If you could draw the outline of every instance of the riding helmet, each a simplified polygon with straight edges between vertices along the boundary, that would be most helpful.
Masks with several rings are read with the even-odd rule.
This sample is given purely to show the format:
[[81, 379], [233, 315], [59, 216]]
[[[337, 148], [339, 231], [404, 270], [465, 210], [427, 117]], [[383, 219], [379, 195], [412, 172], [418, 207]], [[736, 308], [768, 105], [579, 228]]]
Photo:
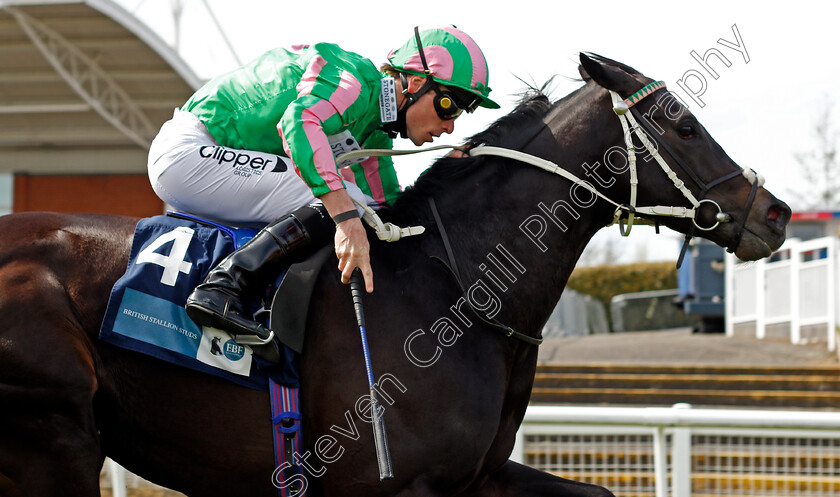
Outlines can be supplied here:
[[423, 57], [418, 46], [418, 36], [413, 36], [402, 46], [390, 52], [387, 60], [397, 70], [411, 74], [429, 77], [443, 85], [459, 88], [479, 97], [481, 107], [496, 109], [500, 107], [497, 103], [487, 97], [490, 92], [488, 67], [484, 54], [472, 38], [462, 31], [452, 26], [425, 30], [418, 32]]

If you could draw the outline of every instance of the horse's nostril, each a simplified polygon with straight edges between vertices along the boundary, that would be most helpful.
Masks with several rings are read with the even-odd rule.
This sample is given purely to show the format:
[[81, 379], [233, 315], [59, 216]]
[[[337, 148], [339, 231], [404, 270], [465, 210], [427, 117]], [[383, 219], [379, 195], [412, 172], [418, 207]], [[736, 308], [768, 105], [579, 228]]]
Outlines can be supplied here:
[[779, 206], [775, 205], [769, 208], [767, 214], [767, 220], [770, 221], [777, 221], [781, 216], [781, 210]]
[[767, 211], [767, 223], [775, 227], [783, 228], [789, 220], [790, 216], [790, 210], [784, 204], [774, 204], [769, 207]]

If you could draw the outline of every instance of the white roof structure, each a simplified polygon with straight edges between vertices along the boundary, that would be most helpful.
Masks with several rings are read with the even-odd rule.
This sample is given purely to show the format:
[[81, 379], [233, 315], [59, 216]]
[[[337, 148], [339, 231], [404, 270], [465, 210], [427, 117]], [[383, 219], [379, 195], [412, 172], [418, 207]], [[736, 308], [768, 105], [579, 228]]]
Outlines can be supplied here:
[[0, 0], [0, 173], [21, 172], [33, 174], [137, 173], [145, 171], [148, 146], [161, 124], [171, 117], [174, 108], [182, 105], [202, 82], [173, 49], [131, 14], [109, 0]]

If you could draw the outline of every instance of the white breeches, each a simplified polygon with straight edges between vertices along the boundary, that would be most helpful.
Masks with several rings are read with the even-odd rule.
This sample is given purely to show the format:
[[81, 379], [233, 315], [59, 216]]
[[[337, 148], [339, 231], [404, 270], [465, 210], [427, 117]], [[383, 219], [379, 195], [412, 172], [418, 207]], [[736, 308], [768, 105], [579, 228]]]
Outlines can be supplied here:
[[[241, 222], [270, 222], [310, 203], [319, 202], [295, 171], [291, 159], [267, 153], [222, 147], [212, 137], [203, 123], [194, 114], [176, 109], [173, 118], [165, 123], [151, 145], [149, 156], [148, 171], [153, 190], [165, 202], [178, 210], [219, 221], [234, 223]], [[370, 204], [374, 203], [372, 198], [363, 194], [356, 185], [346, 181], [347, 192], [355, 199]]]

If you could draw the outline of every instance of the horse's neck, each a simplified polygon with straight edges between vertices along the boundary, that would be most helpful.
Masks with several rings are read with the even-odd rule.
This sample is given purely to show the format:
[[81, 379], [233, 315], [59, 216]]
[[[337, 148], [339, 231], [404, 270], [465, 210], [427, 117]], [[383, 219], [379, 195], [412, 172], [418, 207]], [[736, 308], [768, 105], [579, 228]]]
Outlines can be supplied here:
[[[507, 167], [523, 169], [510, 175], [510, 180], [488, 192], [478, 192], [472, 184], [463, 186], [445, 201], [443, 208], [451, 212], [461, 209], [461, 215], [449, 218], [447, 227], [460, 265], [465, 286], [479, 285], [486, 299], [498, 298], [498, 318], [506, 324], [531, 334], [536, 334], [555, 306], [581, 253], [594, 234], [610, 220], [612, 208], [602, 201], [587, 205], [579, 199], [587, 191], [581, 188], [575, 191], [570, 182], [523, 163], [514, 163]], [[619, 124], [594, 113], [591, 105], [587, 105], [589, 113], [556, 116], [529, 144], [525, 151], [554, 161], [581, 178], [587, 178], [583, 163], [592, 164], [621, 137]], [[610, 125], [618, 129], [607, 133], [597, 132]], [[576, 110], [582, 105], [568, 105]]]
[[[583, 249], [599, 227], [592, 222], [588, 213], [580, 212], [581, 217], [572, 223], [562, 220], [564, 227], [557, 226], [542, 209], [551, 209], [553, 202], [534, 198], [529, 211], [501, 213], [489, 220], [478, 222], [468, 226], [456, 221], [447, 227], [464, 286], [469, 289], [477, 288], [472, 295], [478, 302], [473, 303], [488, 308], [488, 312], [498, 311], [496, 317], [506, 324], [531, 335], [535, 334], [553, 309]], [[502, 215], [510, 221], [503, 226], [496, 222]]]

